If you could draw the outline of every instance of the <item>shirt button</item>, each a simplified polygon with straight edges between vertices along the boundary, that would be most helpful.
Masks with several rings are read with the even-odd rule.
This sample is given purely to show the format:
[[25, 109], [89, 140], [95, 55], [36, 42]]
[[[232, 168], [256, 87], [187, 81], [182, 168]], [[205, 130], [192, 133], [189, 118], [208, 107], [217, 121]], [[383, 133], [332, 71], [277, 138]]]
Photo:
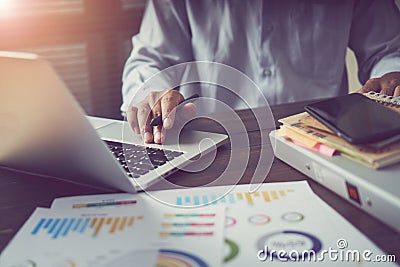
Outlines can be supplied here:
[[266, 32], [270, 32], [273, 31], [273, 26], [271, 25], [269, 25], [265, 27]]
[[272, 75], [272, 71], [269, 69], [264, 69], [263, 73], [265, 77], [266, 76], [271, 76]]

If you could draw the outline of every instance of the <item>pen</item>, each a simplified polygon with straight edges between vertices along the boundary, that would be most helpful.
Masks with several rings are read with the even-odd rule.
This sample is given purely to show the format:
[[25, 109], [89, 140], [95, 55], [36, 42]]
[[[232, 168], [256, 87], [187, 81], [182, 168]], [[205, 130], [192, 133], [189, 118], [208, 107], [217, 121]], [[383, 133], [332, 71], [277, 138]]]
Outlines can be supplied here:
[[[162, 121], [162, 115], [160, 115], [158, 116], [153, 118], [150, 123], [150, 126], [162, 126], [163, 122]], [[178, 104], [181, 104], [183, 102], [192, 102], [197, 98], [200, 96], [197, 94], [195, 94], [183, 100]]]

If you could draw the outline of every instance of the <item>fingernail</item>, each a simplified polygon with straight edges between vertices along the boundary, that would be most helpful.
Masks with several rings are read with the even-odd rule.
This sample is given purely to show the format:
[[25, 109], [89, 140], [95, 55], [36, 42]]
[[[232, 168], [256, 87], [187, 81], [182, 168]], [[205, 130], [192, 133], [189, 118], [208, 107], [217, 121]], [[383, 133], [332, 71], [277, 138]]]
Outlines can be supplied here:
[[134, 131], [136, 134], [140, 134], [140, 131], [138, 127], [134, 127]]
[[149, 132], [145, 132], [144, 135], [144, 141], [147, 142], [151, 142], [152, 140], [151, 141], [152, 137], [151, 134]]
[[159, 132], [155, 132], [154, 137], [154, 141], [157, 143], [161, 143], [161, 133]]
[[170, 118], [166, 118], [163, 123], [164, 128], [171, 128], [172, 124], [171, 119]]

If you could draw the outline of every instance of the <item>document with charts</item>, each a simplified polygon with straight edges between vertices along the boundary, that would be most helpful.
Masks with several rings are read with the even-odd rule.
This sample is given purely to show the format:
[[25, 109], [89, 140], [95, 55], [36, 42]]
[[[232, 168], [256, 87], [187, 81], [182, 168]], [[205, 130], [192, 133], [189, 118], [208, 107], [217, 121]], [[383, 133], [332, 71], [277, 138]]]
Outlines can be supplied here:
[[112, 201], [108, 195], [103, 203], [104, 198], [86, 200], [80, 197], [73, 207], [67, 208], [37, 209], [25, 224], [2, 254], [0, 258], [0, 266], [36, 266], [40, 267], [69, 266], [122, 266], [132, 266], [133, 261], [140, 266], [176, 266], [170, 264], [181, 263], [195, 263], [199, 266], [219, 266], [222, 255], [221, 249], [214, 249], [222, 247], [225, 211], [225, 207], [208, 207], [192, 210], [171, 207], [152, 201], [144, 201], [141, 196], [130, 195], [122, 201]]
[[[172, 203], [179, 206], [208, 205], [213, 206], [226, 205], [227, 209], [225, 221], [224, 253], [221, 266], [231, 267], [252, 266], [265, 266], [271, 263], [275, 266], [286, 266], [290, 260], [284, 257], [280, 260], [274, 255], [270, 255], [264, 260], [265, 253], [259, 254], [260, 250], [275, 251], [284, 251], [289, 252], [296, 251], [300, 253], [300, 258], [296, 260], [295, 265], [309, 266], [311, 261], [314, 266], [372, 266], [376, 262], [369, 262], [363, 258], [346, 261], [346, 255], [357, 249], [361, 254], [365, 251], [371, 251], [371, 257], [385, 254], [355, 228], [313, 193], [306, 181], [300, 182], [272, 183], [257, 185], [218, 186], [219, 187], [151, 192], [154, 197], [162, 201]], [[301, 251], [311, 251], [316, 253], [316, 259], [301, 258]], [[337, 259], [330, 259], [325, 251], [336, 250], [338, 255]], [[259, 188], [252, 194], [249, 189]], [[343, 253], [343, 260], [339, 257]]]
[[[129, 207], [136, 205], [135, 201], [143, 201], [142, 207], [147, 211], [141, 222], [145, 222], [148, 228], [152, 227], [151, 234], [142, 239], [139, 246], [128, 250], [121, 243], [122, 251], [98, 266], [128, 266], [133, 259], [143, 261], [142, 266], [157, 266], [152, 263], [156, 262], [160, 266], [191, 266], [195, 267], [222, 266], [233, 267], [238, 266], [285, 266], [297, 256], [294, 265], [310, 266], [310, 261], [313, 266], [375, 266], [375, 256], [386, 255], [355, 228], [316, 195], [312, 191], [305, 180], [300, 182], [272, 183], [256, 185], [239, 185], [157, 191], [142, 193], [136, 195], [120, 194], [72, 197], [56, 199], [53, 203], [52, 210], [74, 211], [81, 210], [86, 212], [90, 210], [100, 213], [104, 210], [112, 212], [123, 211]], [[213, 227], [213, 213], [224, 216], [223, 231]], [[157, 207], [161, 202], [163, 207], [171, 207], [170, 211]], [[98, 254], [92, 253], [85, 258], [96, 258]], [[109, 242], [105, 247], [113, 247], [115, 242]], [[275, 252], [286, 252], [278, 257]], [[384, 266], [397, 266], [387, 262]], [[144, 218], [156, 218], [149, 221], [145, 221]], [[30, 230], [36, 225], [31, 223]], [[35, 222], [37, 227], [39, 216]], [[215, 226], [221, 221], [215, 221]], [[213, 228], [216, 234], [211, 234]]]

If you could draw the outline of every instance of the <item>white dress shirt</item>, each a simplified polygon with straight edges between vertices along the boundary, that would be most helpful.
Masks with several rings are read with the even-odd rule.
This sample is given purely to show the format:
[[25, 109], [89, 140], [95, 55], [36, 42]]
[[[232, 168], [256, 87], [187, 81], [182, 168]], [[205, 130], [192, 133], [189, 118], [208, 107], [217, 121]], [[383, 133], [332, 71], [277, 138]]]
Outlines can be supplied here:
[[[194, 61], [208, 61], [226, 64], [243, 72], [258, 86], [270, 104], [274, 104], [341, 95], [348, 93], [348, 85], [345, 64], [346, 47], [350, 47], [355, 52], [359, 68], [359, 78], [362, 84], [372, 77], [379, 77], [386, 73], [400, 70], [400, 13], [393, 0], [289, 0], [285, 1], [279, 0], [155, 0], [148, 3], [139, 33], [132, 38], [133, 50], [124, 67], [122, 91], [124, 102], [120, 110], [125, 111], [128, 106], [138, 102], [131, 98], [149, 77], [166, 68], [179, 63]], [[235, 108], [243, 108], [242, 103], [229, 99], [232, 95], [215, 92], [211, 96], [219, 98]], [[210, 95], [210, 89], [188, 89], [204, 95]], [[240, 88], [238, 94], [251, 94], [247, 88]], [[249, 105], [257, 106], [260, 102], [255, 101]], [[152, 90], [148, 87], [145, 92]]]

